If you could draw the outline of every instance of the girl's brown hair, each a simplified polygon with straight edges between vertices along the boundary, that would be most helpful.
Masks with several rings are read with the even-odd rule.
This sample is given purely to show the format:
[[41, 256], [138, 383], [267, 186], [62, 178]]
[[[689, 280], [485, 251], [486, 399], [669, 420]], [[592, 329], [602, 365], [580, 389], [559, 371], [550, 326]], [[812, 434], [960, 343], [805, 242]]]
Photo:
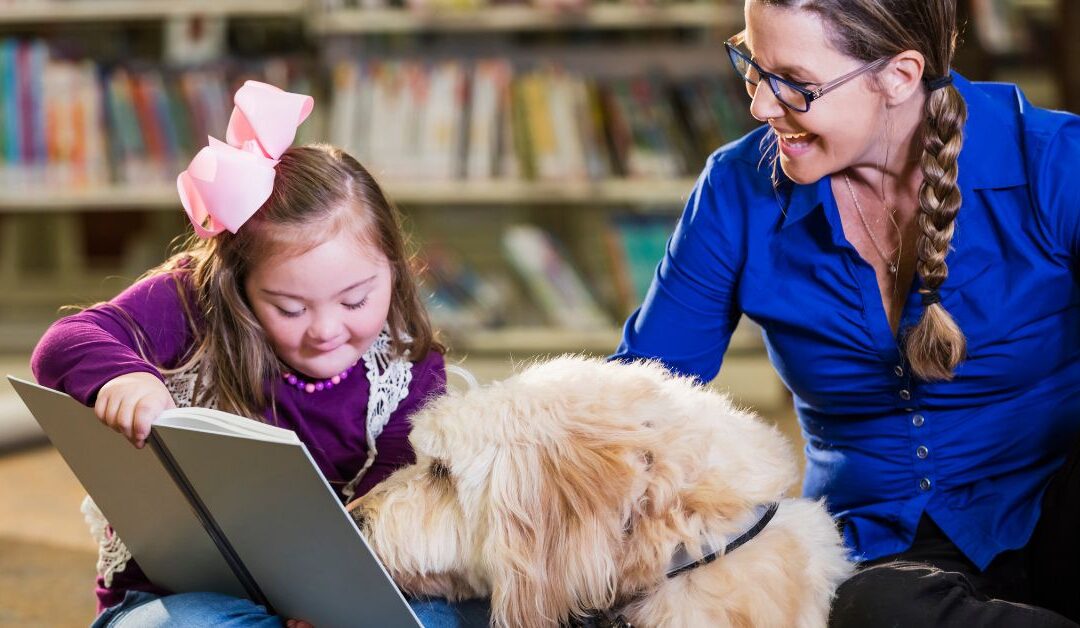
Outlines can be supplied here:
[[213, 394], [220, 408], [255, 418], [274, 405], [265, 382], [281, 373], [281, 366], [251, 308], [244, 291], [244, 283], [253, 266], [270, 255], [301, 254], [343, 231], [354, 234], [359, 244], [376, 247], [388, 259], [392, 273], [392, 293], [387, 320], [394, 355], [419, 362], [431, 351], [445, 351], [436, 339], [414, 277], [399, 214], [368, 171], [342, 149], [318, 144], [287, 149], [278, 162], [272, 195], [235, 235], [226, 231], [206, 240], [190, 234], [171, 258], [146, 275], [171, 273], [188, 276], [189, 282], [177, 281], [195, 343], [181, 365], [164, 373], [198, 367], [201, 399]]
[[[754, 0], [770, 6], [795, 8], [813, 12], [822, 20], [833, 47], [850, 57], [866, 62], [893, 56], [908, 49], [920, 52], [925, 58], [924, 80], [935, 80], [949, 75], [958, 38], [955, 0]], [[924, 180], [919, 193], [920, 212], [917, 220], [921, 232], [916, 244], [918, 257], [917, 270], [922, 281], [921, 294], [936, 294], [949, 274], [945, 259], [953, 235], [955, 219], [961, 204], [961, 194], [957, 184], [957, 160], [963, 142], [962, 131], [967, 115], [966, 104], [956, 88], [951, 85], [929, 92], [924, 107], [924, 120], [921, 131], [923, 150], [920, 162]], [[913, 373], [924, 380], [950, 380], [966, 352], [966, 339], [957, 324], [941, 303], [926, 305], [920, 321], [905, 333], [905, 353]]]

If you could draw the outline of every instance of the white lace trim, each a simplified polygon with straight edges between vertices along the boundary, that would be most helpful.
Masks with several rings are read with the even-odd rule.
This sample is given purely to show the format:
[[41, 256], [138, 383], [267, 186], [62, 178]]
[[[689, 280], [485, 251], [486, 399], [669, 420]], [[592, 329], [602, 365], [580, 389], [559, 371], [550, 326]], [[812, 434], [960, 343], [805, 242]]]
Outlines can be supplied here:
[[124, 570], [131, 557], [131, 553], [110, 526], [104, 516], [90, 497], [86, 496], [83, 501], [80, 509], [90, 529], [91, 534], [98, 544], [98, 559], [96, 565], [96, 572], [101, 577], [106, 588], [111, 587], [113, 578], [115, 574]]
[[351, 500], [360, 481], [374, 462], [377, 455], [376, 439], [380, 436], [391, 415], [408, 395], [410, 385], [412, 378], [412, 362], [405, 358], [393, 358], [391, 351], [391, 340], [388, 330], [384, 329], [375, 342], [363, 356], [366, 372], [370, 387], [366, 416], [366, 435], [368, 450], [367, 459], [356, 475], [341, 491], [346, 500]]
[[[97, 574], [101, 577], [106, 588], [111, 587], [114, 575], [123, 571], [132, 557], [131, 553], [109, 524], [107, 520], [90, 496], [85, 496], [80, 509], [89, 527], [91, 534], [98, 544], [98, 558], [96, 566]], [[193, 405], [196, 384], [199, 378], [199, 366], [195, 365], [187, 369], [170, 374], [165, 377], [165, 384], [178, 407], [189, 407]], [[217, 404], [215, 397], [209, 396], [202, 405], [213, 409]]]

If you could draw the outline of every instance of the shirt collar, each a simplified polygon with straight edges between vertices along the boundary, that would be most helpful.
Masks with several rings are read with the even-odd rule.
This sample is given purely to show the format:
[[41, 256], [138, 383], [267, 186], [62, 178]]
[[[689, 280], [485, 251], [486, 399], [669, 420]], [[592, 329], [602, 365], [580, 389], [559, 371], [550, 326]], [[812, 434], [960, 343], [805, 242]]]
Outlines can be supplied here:
[[[953, 71], [954, 84], [967, 103], [968, 115], [964, 128], [964, 142], [958, 160], [958, 183], [962, 190], [1011, 187], [1026, 184], [1026, 173], [1024, 165], [1018, 117], [1030, 105], [1014, 85], [986, 83], [975, 84]], [[829, 176], [824, 177], [817, 182], [803, 185], [795, 184], [779, 172], [780, 183], [778, 193], [786, 209], [783, 226], [799, 221], [822, 204], [831, 192]]]

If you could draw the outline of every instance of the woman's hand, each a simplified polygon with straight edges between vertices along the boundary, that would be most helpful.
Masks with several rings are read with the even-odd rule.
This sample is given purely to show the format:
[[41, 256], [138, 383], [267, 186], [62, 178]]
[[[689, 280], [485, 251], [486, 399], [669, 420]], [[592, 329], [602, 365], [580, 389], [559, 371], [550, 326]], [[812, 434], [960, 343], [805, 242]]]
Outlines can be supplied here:
[[288, 619], [285, 624], [287, 628], [314, 628], [314, 626], [306, 621], [294, 619]]
[[119, 376], [107, 382], [99, 390], [94, 408], [95, 414], [104, 424], [122, 434], [138, 448], [142, 448], [150, 431], [151, 424], [164, 410], [176, 407], [173, 398], [163, 383], [154, 375], [142, 371]]

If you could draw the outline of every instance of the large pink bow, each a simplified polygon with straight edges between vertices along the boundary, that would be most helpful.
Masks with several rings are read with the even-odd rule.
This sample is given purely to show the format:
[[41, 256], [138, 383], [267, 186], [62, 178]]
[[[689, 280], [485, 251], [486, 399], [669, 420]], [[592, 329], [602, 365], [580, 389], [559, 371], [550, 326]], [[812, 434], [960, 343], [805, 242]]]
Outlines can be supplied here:
[[226, 229], [234, 233], [262, 206], [272, 193], [276, 166], [281, 155], [293, 142], [298, 127], [312, 111], [315, 102], [311, 96], [287, 92], [269, 84], [248, 80], [234, 95], [234, 106], [226, 133], [227, 144], [209, 136], [209, 146], [202, 148], [176, 180], [182, 204], [199, 237], [210, 238]]

